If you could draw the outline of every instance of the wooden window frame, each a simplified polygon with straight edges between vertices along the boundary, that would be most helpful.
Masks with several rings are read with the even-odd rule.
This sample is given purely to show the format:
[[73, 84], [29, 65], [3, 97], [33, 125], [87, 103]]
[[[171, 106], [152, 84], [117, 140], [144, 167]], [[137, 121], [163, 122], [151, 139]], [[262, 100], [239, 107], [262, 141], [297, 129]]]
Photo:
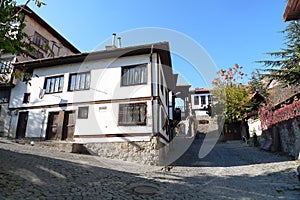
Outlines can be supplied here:
[[[35, 32], [33, 36], [33, 38], [32, 42], [35, 46], [44, 51], [47, 52], [47, 48], [45, 47], [49, 46], [49, 41], [47, 39], [37, 32]], [[41, 41], [44, 41], [45, 43], [46, 44], [41, 44]], [[37, 38], [39, 39], [36, 39]]]
[[[62, 93], [64, 84], [64, 75], [60, 75], [56, 76], [46, 77], [44, 83], [45, 94], [60, 93]], [[58, 78], [63, 78], [59, 80], [63, 80], [62, 81], [62, 83], [60, 83], [61, 81], [59, 81], [58, 86], [58, 91], [54, 91], [56, 86], [56, 81], [54, 81], [54, 88], [52, 92], [51, 93], [51, 85], [49, 86], [50, 88], [48, 92], [47, 89], [48, 80], [50, 80], [50, 85], [52, 81], [54, 78], [54, 80]]]
[[[135, 103], [119, 104], [118, 124], [120, 126], [146, 126], [147, 112], [147, 103], [145, 102], [138, 102], [140, 103]], [[134, 114], [135, 111], [134, 111], [137, 107], [141, 107], [139, 109], [139, 116], [133, 116]], [[132, 122], [124, 121], [123, 122], [124, 116], [124, 114], [128, 115], [125, 118], [132, 118]], [[125, 108], [127, 108], [127, 112], [130, 108], [132, 109], [131, 113], [125, 113], [124, 107]], [[144, 112], [145, 113], [141, 114], [141, 108], [143, 108]], [[140, 120], [134, 120], [133, 118], [137, 118]], [[145, 117], [142, 119], [143, 115]], [[129, 115], [133, 115], [131, 116], [129, 116]]]
[[[146, 85], [148, 80], [147, 81], [148, 73], [148, 65], [147, 63], [144, 63], [140, 64], [126, 66], [122, 66], [121, 69], [121, 87], [133, 86], [138, 85]], [[131, 77], [130, 70], [134, 70], [133, 74], [134, 73], [135, 75], [135, 68], [145, 68], [145, 79], [142, 83], [142, 80], [141, 80], [143, 76], [140, 74], [139, 73], [140, 81], [137, 83], [130, 83], [131, 81], [129, 80], [134, 79], [134, 74], [133, 77]], [[125, 84], [123, 83], [125, 82], [124, 80], [126, 76], [130, 76], [128, 77], [129, 81]], [[125, 76], [126, 70], [129, 70], [129, 74]]]
[[[88, 90], [90, 89], [91, 79], [91, 75], [90, 71], [86, 72], [72, 73], [69, 75], [68, 90], [70, 92], [84, 90]], [[85, 73], [84, 87], [82, 88], [80, 87], [82, 84], [81, 76], [84, 75]], [[72, 88], [72, 82], [74, 76], [74, 85]], [[88, 85], [87, 83], [87, 77], [89, 77]], [[77, 81], [79, 80], [78, 85], [79, 83], [78, 89], [77, 86]]]

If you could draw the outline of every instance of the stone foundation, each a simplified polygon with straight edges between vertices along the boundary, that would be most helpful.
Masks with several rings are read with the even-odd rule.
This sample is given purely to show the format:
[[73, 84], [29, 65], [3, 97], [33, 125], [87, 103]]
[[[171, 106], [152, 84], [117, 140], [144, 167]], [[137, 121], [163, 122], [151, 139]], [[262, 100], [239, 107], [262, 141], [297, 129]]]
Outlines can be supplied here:
[[32, 145], [40, 147], [59, 151], [72, 153], [87, 154], [97, 155], [105, 158], [116, 159], [143, 164], [154, 165], [164, 165], [167, 156], [170, 149], [170, 145], [165, 145], [159, 141], [157, 137], [153, 137], [150, 141], [138, 142], [116, 142], [94, 143], [76, 143], [64, 141], [46, 141], [40, 138], [29, 138], [16, 140], [14, 139], [17, 143], [28, 144], [32, 143]]
[[148, 142], [121, 142], [99, 143], [88, 143], [83, 145], [91, 154], [95, 154], [106, 158], [116, 159], [143, 164], [154, 165], [160, 165], [161, 161], [164, 157], [166, 149], [164, 145], [158, 141], [159, 140], [155, 137]]

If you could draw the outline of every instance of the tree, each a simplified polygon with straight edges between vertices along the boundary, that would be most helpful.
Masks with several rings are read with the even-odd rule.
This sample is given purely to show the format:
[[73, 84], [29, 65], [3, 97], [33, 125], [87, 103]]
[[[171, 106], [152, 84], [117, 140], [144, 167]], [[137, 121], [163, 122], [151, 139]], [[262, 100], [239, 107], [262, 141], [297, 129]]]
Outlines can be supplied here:
[[297, 21], [292, 21], [288, 25], [282, 32], [285, 36], [285, 43], [284, 41], [285, 48], [280, 49], [282, 51], [266, 53], [276, 59], [272, 60], [267, 60], [259, 61], [257, 62], [261, 63], [268, 68], [264, 70], [268, 73], [265, 75], [271, 78], [277, 80], [285, 85], [299, 85], [300, 83], [300, 26]]
[[249, 83], [248, 83], [251, 93], [257, 92], [265, 97], [267, 97], [268, 96], [267, 87], [265, 83], [263, 81], [264, 76], [261, 74], [259, 70], [254, 71], [256, 72], [252, 72], [251, 78]]
[[224, 117], [226, 121], [231, 122], [239, 122], [243, 120], [244, 115], [252, 110], [252, 104], [250, 96], [250, 92], [249, 88], [241, 84], [239, 80], [242, 80], [245, 75], [242, 71], [242, 67], [237, 64], [235, 66], [226, 70], [221, 70], [217, 72], [219, 77], [214, 79], [215, 80], [211, 83], [215, 86], [212, 92], [215, 102], [218, 102], [214, 106], [214, 110], [221, 110], [220, 114]]
[[[27, 37], [26, 33], [22, 32], [25, 26], [24, 20], [24, 16], [21, 12], [23, 9], [31, 0], [27, 0], [25, 4], [21, 6], [17, 10], [16, 1], [12, 0], [1, 0], [0, 3], [0, 55], [3, 53], [9, 53], [16, 54], [25, 53], [26, 50], [30, 49], [30, 46], [23, 40]], [[34, 0], [35, 4], [39, 7], [46, 4], [38, 0]]]
[[[37, 6], [39, 7], [46, 4], [38, 0], [27, 0], [24, 5], [18, 6], [16, 5], [16, 1], [12, 0], [0, 0], [0, 60], [2, 54], [10, 53], [14, 55], [26, 54], [29, 51], [33, 51], [33, 49], [27, 41], [26, 43], [26, 38], [28, 38], [27, 34], [23, 32], [25, 25], [24, 19], [25, 17], [23, 13], [21, 12], [24, 8], [30, 1], [34, 1]], [[11, 74], [7, 73], [8, 74], [1, 74], [0, 81], [10, 81], [6, 78]]]

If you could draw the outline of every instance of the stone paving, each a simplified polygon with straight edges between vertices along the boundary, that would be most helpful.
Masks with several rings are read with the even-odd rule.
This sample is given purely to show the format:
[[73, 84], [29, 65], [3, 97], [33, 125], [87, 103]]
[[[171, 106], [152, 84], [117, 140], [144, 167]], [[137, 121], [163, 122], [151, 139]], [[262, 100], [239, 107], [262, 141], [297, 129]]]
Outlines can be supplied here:
[[292, 160], [288, 157], [262, 151], [256, 148], [243, 145], [239, 142], [225, 143], [217, 143], [212, 152], [202, 159], [196, 157], [202, 140], [195, 140], [190, 149], [179, 159], [173, 164], [173, 168], [169, 171], [161, 170], [161, 167], [136, 164], [122, 161], [106, 159], [96, 156], [67, 153], [35, 146], [17, 144], [0, 137], [0, 199], [67, 199], [135, 199], [300, 199], [300, 189], [298, 180], [296, 176], [296, 169], [300, 162]]

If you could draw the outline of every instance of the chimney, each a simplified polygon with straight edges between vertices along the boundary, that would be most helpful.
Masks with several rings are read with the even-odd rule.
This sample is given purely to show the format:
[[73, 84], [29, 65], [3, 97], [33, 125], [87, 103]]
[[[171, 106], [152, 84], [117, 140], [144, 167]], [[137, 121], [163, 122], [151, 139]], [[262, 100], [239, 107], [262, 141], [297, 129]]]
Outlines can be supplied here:
[[116, 33], [113, 33], [112, 36], [112, 45], [106, 46], [105, 45], [106, 50], [116, 49], [114, 48], [116, 48], [115, 43]]
[[121, 48], [121, 37], [119, 37], [117, 38], [118, 42], [118, 48]]
[[112, 46], [115, 46], [115, 43], [116, 33], [113, 33], [112, 36]]

